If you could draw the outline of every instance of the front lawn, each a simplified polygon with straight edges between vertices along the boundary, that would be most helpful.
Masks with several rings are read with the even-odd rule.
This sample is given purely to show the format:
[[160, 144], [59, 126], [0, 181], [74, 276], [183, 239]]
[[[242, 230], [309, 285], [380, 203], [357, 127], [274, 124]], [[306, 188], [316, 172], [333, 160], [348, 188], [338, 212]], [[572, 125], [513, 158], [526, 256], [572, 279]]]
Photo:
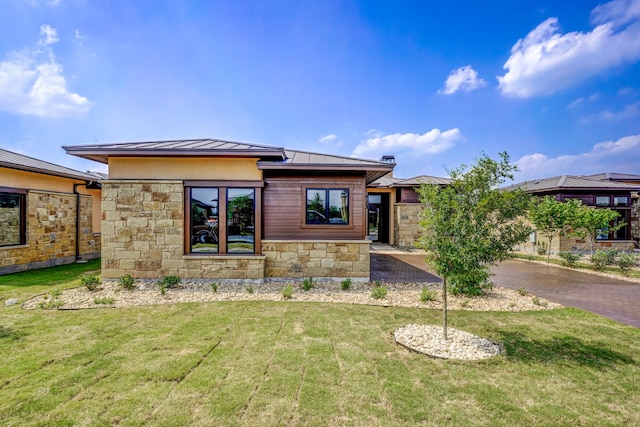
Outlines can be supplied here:
[[[440, 324], [441, 312], [421, 309], [293, 302], [226, 302], [69, 311], [47, 310], [26, 311], [18, 305], [0, 307], [0, 416], [4, 425], [267, 425], [599, 425], [638, 425], [640, 421], [640, 330], [575, 309], [514, 313], [451, 311], [450, 326], [501, 342], [507, 355], [479, 362], [456, 362], [433, 359], [405, 350], [394, 343], [392, 331], [410, 323]], [[69, 281], [48, 287], [14, 287], [9, 291], [0, 276], [0, 295], [23, 300], [35, 293], [69, 287]]]

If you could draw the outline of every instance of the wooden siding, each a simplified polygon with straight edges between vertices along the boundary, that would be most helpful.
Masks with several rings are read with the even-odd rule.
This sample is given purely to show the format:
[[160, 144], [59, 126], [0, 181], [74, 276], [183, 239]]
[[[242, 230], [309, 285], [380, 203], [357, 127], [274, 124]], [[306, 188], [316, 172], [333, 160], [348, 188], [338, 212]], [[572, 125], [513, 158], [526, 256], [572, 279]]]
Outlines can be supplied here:
[[[273, 176], [265, 178], [266, 184], [263, 195], [263, 234], [265, 239], [276, 240], [286, 239], [307, 240], [327, 239], [354, 240], [364, 239], [366, 235], [366, 184], [364, 176], [340, 176], [320, 175], [312, 176]], [[349, 205], [350, 220], [348, 225], [306, 225], [305, 214], [306, 199], [305, 192], [306, 188], [348, 188], [350, 196]]]
[[399, 188], [400, 192], [400, 203], [419, 203], [419, 195], [416, 190], [416, 188], [410, 187], [401, 187], [403, 188]]

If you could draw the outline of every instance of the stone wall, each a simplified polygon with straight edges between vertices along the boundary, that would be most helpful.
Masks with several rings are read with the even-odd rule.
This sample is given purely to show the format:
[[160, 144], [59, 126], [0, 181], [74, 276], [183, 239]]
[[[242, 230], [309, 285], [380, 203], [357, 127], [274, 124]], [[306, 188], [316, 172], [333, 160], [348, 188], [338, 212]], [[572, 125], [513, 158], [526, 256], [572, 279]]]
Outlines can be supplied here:
[[[52, 193], [32, 190], [27, 193], [27, 204], [26, 244], [0, 248], [0, 275], [8, 273], [71, 263], [76, 260], [76, 195], [67, 193]], [[100, 248], [92, 229], [92, 198], [88, 196], [81, 196], [81, 205], [82, 213], [81, 222], [80, 255], [84, 258], [94, 258], [99, 256]]]
[[299, 240], [294, 241], [262, 240], [262, 252], [266, 256], [265, 279], [282, 278], [292, 278], [337, 279], [350, 278], [357, 281], [370, 281], [370, 241], [366, 240], [358, 241], [347, 240], [343, 241]]
[[0, 245], [16, 244], [20, 242], [20, 221], [19, 219], [20, 207], [8, 207], [6, 208], [0, 208]]
[[421, 235], [420, 220], [421, 204], [415, 203], [399, 203], [394, 206], [395, 211], [394, 234], [394, 246], [401, 248], [411, 248], [415, 247]]

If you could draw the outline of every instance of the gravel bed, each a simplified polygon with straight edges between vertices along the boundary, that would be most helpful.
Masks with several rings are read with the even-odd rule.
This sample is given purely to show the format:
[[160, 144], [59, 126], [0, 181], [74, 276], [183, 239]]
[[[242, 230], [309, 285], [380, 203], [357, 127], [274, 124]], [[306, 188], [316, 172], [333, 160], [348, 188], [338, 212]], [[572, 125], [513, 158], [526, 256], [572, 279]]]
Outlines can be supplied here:
[[[352, 283], [349, 290], [343, 291], [338, 282], [314, 282], [314, 287], [307, 291], [302, 290], [300, 282], [267, 282], [259, 284], [222, 283], [198, 281], [185, 281], [161, 294], [155, 282], [138, 282], [135, 289], [130, 291], [120, 289], [117, 282], [104, 282], [94, 291], [81, 287], [66, 290], [57, 295], [44, 294], [35, 296], [22, 304], [23, 309], [55, 308], [60, 309], [82, 309], [136, 306], [190, 302], [262, 301], [317, 302], [407, 307], [425, 309], [442, 309], [441, 285], [437, 283], [382, 283], [389, 290], [384, 298], [376, 299], [370, 296], [375, 283]], [[448, 341], [442, 340], [442, 327], [427, 325], [409, 325], [395, 331], [395, 338], [397, 343], [412, 350], [436, 357], [463, 360], [476, 360], [494, 356], [500, 353], [500, 348], [497, 344], [465, 332], [448, 327]], [[527, 294], [522, 296], [518, 291], [499, 287], [495, 287], [483, 297], [468, 297], [448, 295], [448, 310], [490, 311], [508, 311], [512, 312], [558, 308], [562, 305]], [[420, 302], [422, 288], [434, 289], [435, 301]], [[290, 285], [294, 291], [288, 300], [283, 295], [283, 290]], [[217, 288], [214, 292], [213, 283]]]

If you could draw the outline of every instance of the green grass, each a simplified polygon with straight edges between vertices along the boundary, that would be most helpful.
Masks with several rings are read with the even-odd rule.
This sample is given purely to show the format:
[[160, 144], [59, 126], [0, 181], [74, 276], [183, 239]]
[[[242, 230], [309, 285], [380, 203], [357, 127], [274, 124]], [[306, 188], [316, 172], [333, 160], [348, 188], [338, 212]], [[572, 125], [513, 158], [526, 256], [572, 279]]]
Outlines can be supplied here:
[[[0, 306], [0, 417], [5, 425], [288, 425], [590, 425], [640, 425], [640, 330], [575, 309], [517, 313], [450, 311], [450, 326], [501, 342], [507, 354], [480, 362], [445, 361], [410, 352], [394, 344], [393, 330], [411, 323], [440, 324], [441, 312], [423, 309], [282, 302], [228, 302], [70, 311], [48, 310], [25, 311], [18, 306]], [[37, 287], [13, 285], [18, 298], [24, 301]], [[71, 285], [61, 282], [46, 289], [51, 292]]]

